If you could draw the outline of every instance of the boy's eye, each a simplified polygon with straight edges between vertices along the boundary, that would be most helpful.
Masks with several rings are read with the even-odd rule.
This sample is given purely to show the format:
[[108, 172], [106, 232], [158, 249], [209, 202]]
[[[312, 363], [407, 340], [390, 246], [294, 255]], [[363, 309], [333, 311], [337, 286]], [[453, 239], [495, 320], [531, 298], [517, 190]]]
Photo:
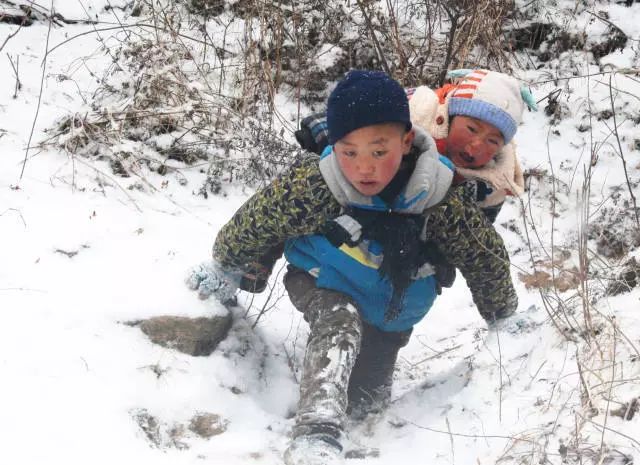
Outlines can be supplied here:
[[500, 145], [500, 141], [496, 139], [488, 139], [488, 141], [491, 145], [498, 146]]
[[374, 151], [373, 154], [374, 157], [383, 157], [388, 152], [385, 150], [381, 150], [379, 151]]
[[343, 151], [342, 154], [347, 157], [352, 158], [356, 156], [356, 152], [354, 151]]
[[468, 131], [474, 134], [477, 133], [477, 129], [473, 126], [469, 125], [467, 125], [467, 129], [470, 130]]

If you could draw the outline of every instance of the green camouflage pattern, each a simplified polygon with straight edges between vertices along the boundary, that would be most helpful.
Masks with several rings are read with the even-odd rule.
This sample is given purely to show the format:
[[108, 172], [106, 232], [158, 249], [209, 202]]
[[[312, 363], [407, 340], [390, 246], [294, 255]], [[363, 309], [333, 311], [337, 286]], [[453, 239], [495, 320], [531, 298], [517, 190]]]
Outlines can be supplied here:
[[436, 246], [446, 261], [460, 270], [470, 288], [474, 302], [483, 318], [490, 320], [503, 318], [514, 312], [517, 306], [518, 300], [510, 275], [510, 260], [502, 239], [486, 216], [471, 197], [467, 195], [464, 185], [450, 189], [446, 198], [439, 204], [426, 212], [426, 240]]
[[[314, 154], [306, 153], [266, 187], [255, 194], [237, 211], [229, 222], [219, 232], [214, 245], [213, 252], [214, 259], [227, 268], [247, 273], [253, 272], [264, 263], [263, 257], [276, 246], [283, 244], [287, 239], [316, 233], [327, 220], [339, 216], [341, 207], [328, 188], [318, 168], [319, 157]], [[275, 260], [270, 260], [269, 266], [273, 266]]]
[[[269, 185], [252, 196], [220, 231], [215, 242], [213, 252], [214, 258], [224, 267], [237, 272], [246, 273], [254, 272], [258, 264], [263, 263], [262, 257], [276, 246], [291, 238], [317, 233], [325, 222], [340, 215], [341, 207], [332, 195], [319, 170], [317, 155], [305, 154]], [[511, 279], [509, 257], [501, 237], [474, 201], [465, 192], [464, 186], [452, 188], [442, 202], [426, 211], [426, 240], [435, 243], [445, 260], [458, 268], [466, 280], [478, 310], [485, 319], [505, 317], [516, 310], [517, 298]]]

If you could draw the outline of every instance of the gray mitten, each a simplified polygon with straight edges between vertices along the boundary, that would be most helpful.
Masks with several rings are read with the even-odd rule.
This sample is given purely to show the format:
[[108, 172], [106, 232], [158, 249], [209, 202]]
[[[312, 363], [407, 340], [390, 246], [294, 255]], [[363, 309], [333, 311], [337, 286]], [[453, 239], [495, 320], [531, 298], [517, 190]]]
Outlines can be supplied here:
[[531, 315], [538, 310], [534, 304], [525, 312], [521, 312], [513, 314], [509, 314], [509, 316], [491, 321], [487, 321], [489, 330], [509, 333], [513, 335], [517, 335], [530, 332], [536, 329], [541, 324]]
[[224, 271], [216, 261], [212, 260], [203, 263], [191, 269], [185, 281], [189, 288], [197, 291], [200, 299], [207, 299], [212, 295], [223, 304], [232, 301], [238, 288], [238, 279], [231, 273]]

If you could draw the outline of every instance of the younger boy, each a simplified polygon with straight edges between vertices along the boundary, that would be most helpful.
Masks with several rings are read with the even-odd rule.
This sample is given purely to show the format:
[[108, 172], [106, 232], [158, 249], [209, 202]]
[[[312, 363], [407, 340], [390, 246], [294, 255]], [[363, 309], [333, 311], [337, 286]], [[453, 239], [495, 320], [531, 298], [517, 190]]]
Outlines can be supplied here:
[[265, 274], [263, 257], [273, 255], [273, 244], [283, 244], [289, 265], [284, 283], [293, 305], [302, 312], [310, 328], [300, 387], [300, 398], [291, 443], [284, 455], [286, 465], [328, 465], [341, 463], [341, 442], [348, 405], [354, 408], [370, 399], [383, 401], [388, 398], [398, 349], [407, 342], [413, 326], [426, 315], [437, 295], [431, 257], [440, 254], [463, 273], [480, 314], [490, 322], [509, 316], [516, 310], [517, 298], [510, 278], [509, 259], [501, 239], [482, 212], [458, 189], [449, 190], [454, 173], [450, 162], [438, 154], [433, 140], [424, 131], [412, 129], [407, 98], [401, 86], [383, 72], [353, 70], [338, 84], [328, 99], [327, 122], [330, 145], [320, 158], [310, 153], [302, 157], [268, 186], [251, 197], [219, 232], [213, 250], [213, 260], [196, 268], [186, 282], [204, 298], [212, 295], [224, 302], [232, 297], [246, 275]]
[[478, 69], [450, 71], [449, 76], [456, 79], [455, 83], [446, 85], [434, 91], [425, 85], [408, 90], [412, 122], [426, 129], [435, 139], [439, 152], [447, 156], [456, 166], [455, 184], [471, 181], [476, 193], [476, 201], [493, 223], [507, 195], [521, 195], [524, 191], [524, 178], [515, 151], [514, 137], [521, 122], [525, 106], [532, 110], [537, 110], [536, 104], [527, 88], [512, 77], [498, 72]]

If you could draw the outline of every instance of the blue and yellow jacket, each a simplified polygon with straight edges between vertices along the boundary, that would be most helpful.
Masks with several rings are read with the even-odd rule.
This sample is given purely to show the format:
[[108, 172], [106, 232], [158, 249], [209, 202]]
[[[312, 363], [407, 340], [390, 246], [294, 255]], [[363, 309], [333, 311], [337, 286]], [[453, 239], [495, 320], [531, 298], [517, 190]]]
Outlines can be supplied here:
[[[401, 310], [397, 318], [385, 322], [385, 310], [391, 301], [393, 286], [389, 279], [380, 275], [379, 271], [384, 252], [378, 242], [365, 240], [353, 248], [343, 244], [340, 248], [334, 247], [323, 235], [313, 234], [287, 240], [285, 255], [289, 263], [308, 272], [316, 277], [317, 286], [342, 292], [352, 297], [357, 304], [363, 320], [383, 331], [403, 331], [409, 329], [424, 317], [430, 308], [437, 294], [433, 267], [428, 263], [422, 263], [403, 297]], [[449, 160], [439, 155], [424, 132], [417, 131], [414, 146], [420, 152], [413, 170], [406, 184], [392, 202], [388, 203], [378, 196], [364, 196], [351, 186], [340, 170], [335, 155], [330, 146], [323, 152], [319, 162], [320, 171], [327, 185], [342, 207], [377, 211], [419, 215], [427, 209], [439, 203], [445, 196], [451, 184], [454, 170]]]

